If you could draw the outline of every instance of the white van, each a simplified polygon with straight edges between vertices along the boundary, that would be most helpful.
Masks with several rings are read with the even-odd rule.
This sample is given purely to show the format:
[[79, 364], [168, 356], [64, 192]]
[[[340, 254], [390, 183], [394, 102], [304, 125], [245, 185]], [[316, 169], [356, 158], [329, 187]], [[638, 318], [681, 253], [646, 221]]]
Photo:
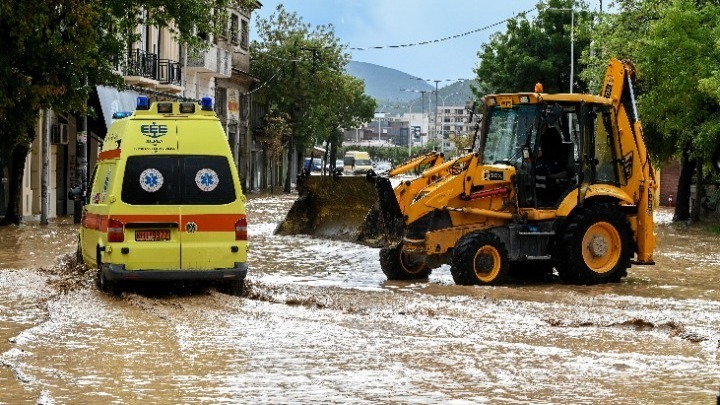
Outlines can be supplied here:
[[348, 151], [345, 155], [343, 163], [344, 163], [344, 173], [347, 175], [364, 175], [373, 168], [371, 160], [368, 152], [358, 151]]

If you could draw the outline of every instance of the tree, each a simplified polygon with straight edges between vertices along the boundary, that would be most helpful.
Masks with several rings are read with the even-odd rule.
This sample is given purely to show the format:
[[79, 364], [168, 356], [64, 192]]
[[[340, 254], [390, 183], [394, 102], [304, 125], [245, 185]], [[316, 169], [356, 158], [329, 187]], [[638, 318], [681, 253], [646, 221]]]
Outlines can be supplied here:
[[319, 142], [337, 139], [338, 127], [361, 117], [369, 119], [374, 109], [374, 102], [368, 98], [362, 98], [361, 82], [350, 78], [344, 71], [350, 57], [335, 35], [333, 25], [313, 27], [296, 14], [286, 11], [282, 5], [278, 5], [275, 12], [266, 19], [257, 20], [257, 39], [251, 42], [251, 51], [255, 58], [251, 72], [262, 80], [264, 97], [273, 108], [288, 115], [293, 133], [288, 144], [289, 156], [288, 174], [285, 185], [285, 191], [290, 192], [290, 174], [293, 150], [301, 151]]
[[230, 4], [245, 6], [255, 2], [248, 0], [192, 0], [181, 2], [162, 0], [135, 0], [119, 2], [112, 0], [29, 0], [20, 2], [0, 2], [0, 36], [3, 40], [0, 46], [0, 138], [3, 150], [11, 156], [10, 196], [3, 224], [20, 222], [17, 205], [25, 158], [35, 135], [35, 127], [41, 110], [52, 109], [57, 111], [86, 112], [86, 98], [95, 85], [122, 86], [122, 77], [115, 73], [115, 64], [133, 42], [140, 38], [136, 30], [139, 23], [171, 27], [179, 42], [197, 49], [207, 45], [194, 32], [214, 32], [217, 28], [214, 10], [224, 11]]
[[337, 158], [337, 149], [342, 144], [343, 136], [342, 128], [358, 127], [362, 123], [370, 120], [373, 116], [376, 106], [375, 100], [364, 93], [364, 84], [360, 79], [344, 74], [339, 76], [328, 77], [324, 85], [326, 90], [320, 94], [313, 108], [318, 114], [317, 126], [315, 130], [313, 143], [326, 144], [326, 152], [325, 161], [330, 163], [332, 169]]
[[[285, 140], [290, 136], [292, 132], [288, 122], [288, 117], [284, 114], [279, 114], [271, 110], [266, 118], [267, 123], [265, 130], [265, 136], [259, 138], [264, 151], [263, 155], [266, 160], [272, 162], [276, 161], [281, 154]], [[270, 184], [270, 191], [272, 194], [275, 182], [271, 179]], [[271, 175], [274, 175], [274, 171], [271, 171]]]
[[[655, 161], [663, 162], [674, 156], [681, 158], [681, 173], [677, 190], [674, 220], [699, 219], [700, 194], [696, 196], [697, 206], [691, 211], [689, 201], [693, 172], [702, 173], [704, 164], [709, 162], [720, 132], [720, 103], [712, 86], [720, 68], [720, 51], [717, 40], [720, 17], [720, 6], [711, 1], [675, 0], [669, 2], [657, 0], [624, 0], [619, 2], [620, 14], [606, 16], [594, 32], [594, 57], [585, 54], [583, 59], [596, 66], [604, 66], [610, 56], [634, 61], [638, 72], [638, 110], [644, 124], [648, 147]], [[703, 188], [701, 184], [697, 184], [696, 190], [701, 193]]]
[[[570, 70], [571, 30], [574, 30], [574, 63], [576, 72], [574, 79], [574, 91], [581, 92], [586, 91], [587, 86], [578, 74], [580, 50], [589, 47], [589, 30], [593, 15], [588, 9], [587, 2], [572, 0], [551, 0], [546, 3], [538, 3], [538, 17], [531, 20], [524, 13], [508, 21], [506, 31], [493, 34], [489, 43], [485, 43], [478, 54], [480, 62], [476, 72], [478, 81], [486, 92], [507, 92], [532, 91], [537, 82], [543, 83], [545, 92], [566, 92], [570, 90]], [[572, 22], [571, 6], [574, 10], [574, 28]], [[476, 89], [476, 96], [483, 96]]]

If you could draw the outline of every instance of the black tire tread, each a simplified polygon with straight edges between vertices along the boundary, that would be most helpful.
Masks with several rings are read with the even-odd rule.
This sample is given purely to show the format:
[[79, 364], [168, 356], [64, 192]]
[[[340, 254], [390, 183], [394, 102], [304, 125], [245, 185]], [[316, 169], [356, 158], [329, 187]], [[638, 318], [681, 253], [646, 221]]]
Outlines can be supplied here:
[[415, 273], [410, 273], [405, 271], [401, 262], [401, 258], [402, 243], [401, 243], [394, 247], [388, 247], [380, 249], [380, 262], [381, 268], [388, 280], [402, 280], [427, 279], [431, 273], [432, 269], [427, 266]]
[[[454, 282], [459, 285], [500, 285], [506, 282], [509, 272], [508, 253], [504, 243], [495, 235], [491, 233], [481, 231], [471, 233], [464, 236], [458, 241], [453, 252], [451, 267], [451, 272]], [[496, 278], [488, 282], [484, 282], [478, 279], [475, 273], [474, 266], [474, 260], [476, 252], [482, 247], [491, 243], [499, 251], [502, 261], [500, 271]]]
[[[631, 266], [630, 262], [634, 252], [634, 244], [631, 227], [627, 218], [613, 203], [605, 202], [600, 202], [586, 206], [568, 219], [553, 252], [553, 259], [561, 280], [566, 283], [587, 285], [618, 282], [627, 275], [627, 269]], [[586, 265], [582, 257], [582, 240], [587, 227], [599, 221], [605, 221], [613, 225], [619, 233], [622, 245], [620, 258], [616, 266], [608, 272], [600, 274], [593, 271]]]

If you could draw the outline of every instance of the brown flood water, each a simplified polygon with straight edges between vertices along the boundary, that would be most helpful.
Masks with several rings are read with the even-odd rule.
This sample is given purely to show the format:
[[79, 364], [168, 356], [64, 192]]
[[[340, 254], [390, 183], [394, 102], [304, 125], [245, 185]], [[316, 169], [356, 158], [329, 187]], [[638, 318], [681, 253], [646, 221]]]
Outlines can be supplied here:
[[94, 272], [72, 263], [77, 226], [68, 224], [0, 229], [0, 403], [472, 403], [715, 404], [720, 377], [717, 354], [720, 340], [720, 236], [695, 228], [667, 224], [670, 213], [659, 212], [657, 266], [632, 268], [623, 283], [588, 287], [553, 283], [505, 286], [496, 288], [455, 286], [446, 266], [434, 271], [428, 282], [387, 282], [379, 269], [378, 250], [345, 242], [272, 234], [277, 223], [283, 219], [295, 196], [251, 196], [248, 204], [251, 253], [246, 297], [231, 297], [207, 288], [145, 286], [115, 298], [100, 293], [94, 286]]

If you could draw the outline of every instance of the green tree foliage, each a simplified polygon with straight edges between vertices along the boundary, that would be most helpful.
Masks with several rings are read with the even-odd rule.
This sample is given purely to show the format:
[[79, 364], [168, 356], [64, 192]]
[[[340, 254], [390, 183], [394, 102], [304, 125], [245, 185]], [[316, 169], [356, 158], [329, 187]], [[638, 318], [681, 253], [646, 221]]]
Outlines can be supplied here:
[[[720, 129], [720, 100], [718, 96], [720, 64], [720, 6], [716, 1], [688, 0], [618, 0], [619, 13], [606, 15], [594, 30], [592, 55], [588, 49], [582, 59], [591, 66], [586, 72], [600, 78], [609, 57], [628, 59], [635, 63], [637, 71], [637, 88], [639, 115], [644, 123], [646, 142], [655, 161], [663, 163], [673, 157], [680, 158], [683, 164], [676, 197], [675, 220], [683, 220], [689, 218], [690, 183], [695, 169], [702, 173], [702, 164], [709, 162], [711, 154], [717, 148]], [[697, 218], [698, 210], [692, 215]]]
[[[0, 144], [7, 157], [12, 154], [11, 190], [18, 190], [12, 183], [22, 181], [24, 159], [35, 136], [35, 128], [40, 110], [49, 109], [65, 112], [85, 112], [86, 99], [92, 88], [99, 84], [117, 86], [122, 85], [122, 77], [115, 72], [119, 59], [139, 37], [136, 28], [140, 24], [170, 27], [180, 42], [198, 48], [208, 45], [195, 32], [214, 32], [221, 28], [215, 24], [217, 15], [231, 5], [247, 8], [253, 0], [187, 0], [182, 2], [162, 0], [25, 0], [20, 2], [10, 1], [0, 2], [0, 134]], [[11, 194], [5, 218], [6, 222], [19, 222], [14, 202], [17, 196]]]
[[538, 3], [538, 16], [531, 19], [525, 13], [508, 21], [506, 31], [493, 34], [489, 42], [482, 45], [482, 49], [478, 54], [481, 62], [475, 71], [481, 86], [476, 92], [477, 97], [486, 92], [509, 92], [532, 91], [537, 82], [542, 82], [545, 92], [568, 92], [570, 88], [570, 78], [571, 30], [573, 30], [571, 6], [574, 10], [574, 61], [575, 71], [573, 92], [586, 92], [587, 86], [578, 74], [580, 69], [578, 63], [581, 50], [589, 46], [590, 38], [590, 27], [594, 14], [588, 10], [587, 2], [574, 0], [550, 0]]
[[263, 83], [263, 96], [273, 108], [288, 115], [293, 132], [291, 149], [303, 150], [316, 144], [338, 145], [342, 139], [338, 130], [356, 125], [371, 118], [375, 107], [375, 101], [364, 94], [364, 84], [344, 72], [350, 57], [335, 35], [332, 25], [314, 27], [304, 22], [296, 13], [286, 11], [282, 5], [278, 5], [275, 12], [266, 19], [257, 20], [257, 40], [252, 41], [251, 49], [254, 59], [251, 69], [253, 74], [260, 78]]

